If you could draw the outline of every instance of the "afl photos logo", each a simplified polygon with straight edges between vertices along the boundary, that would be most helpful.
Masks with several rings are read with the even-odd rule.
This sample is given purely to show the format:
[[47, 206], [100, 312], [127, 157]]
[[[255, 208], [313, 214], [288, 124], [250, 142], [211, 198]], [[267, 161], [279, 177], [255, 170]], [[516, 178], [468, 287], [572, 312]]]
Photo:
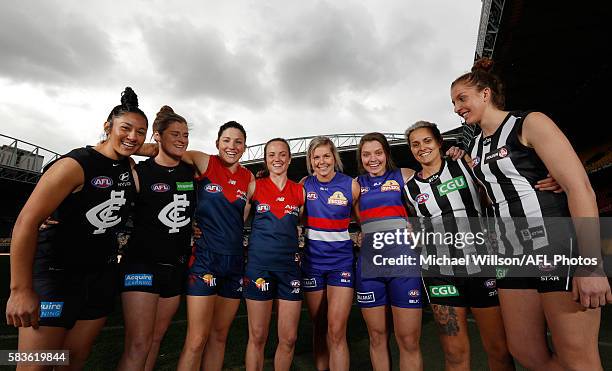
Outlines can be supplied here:
[[121, 218], [115, 212], [119, 211], [120, 209], [126, 202], [124, 191], [111, 191], [110, 199], [90, 209], [85, 215], [90, 224], [97, 228], [92, 234], [100, 234], [105, 233], [106, 229], [114, 226], [121, 222]]
[[169, 233], [178, 233], [180, 228], [186, 225], [190, 222], [190, 217], [184, 215], [186, 209], [190, 203], [187, 199], [187, 195], [185, 194], [178, 195], [174, 193], [173, 200], [160, 211], [157, 218], [165, 225], [170, 228]]

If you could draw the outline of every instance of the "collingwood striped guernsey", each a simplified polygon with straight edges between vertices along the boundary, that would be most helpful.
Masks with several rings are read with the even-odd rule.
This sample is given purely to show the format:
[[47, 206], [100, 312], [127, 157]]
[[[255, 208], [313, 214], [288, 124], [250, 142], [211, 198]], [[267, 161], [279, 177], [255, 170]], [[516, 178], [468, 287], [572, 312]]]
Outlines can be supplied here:
[[525, 146], [519, 140], [523, 122], [528, 112], [510, 112], [493, 135], [486, 137], [481, 133], [475, 138], [471, 152], [474, 163], [474, 174], [483, 184], [493, 204], [495, 216], [502, 218], [503, 222], [496, 225], [496, 231], [504, 243], [500, 248], [501, 253], [505, 252], [505, 246], [512, 245], [514, 255], [523, 253], [523, 248], [535, 250], [548, 245], [548, 238], [542, 217], [554, 217], [569, 216], [566, 195], [536, 190], [534, 186], [538, 180], [546, 178], [548, 173], [544, 164], [533, 149]]
[[[463, 159], [459, 161], [446, 161], [443, 158], [440, 170], [424, 180], [416, 173], [409, 179], [405, 186], [407, 198], [414, 208], [420, 220], [422, 229], [428, 232], [435, 232], [437, 236], [442, 236], [449, 232], [454, 234], [471, 232], [476, 233], [482, 230], [478, 219], [481, 215], [481, 209], [476, 179], [469, 166]], [[432, 254], [434, 247], [436, 256], [462, 257], [477, 253], [475, 246], [471, 244], [458, 248], [444, 244], [427, 245], [428, 254]], [[480, 272], [480, 268], [468, 259], [469, 263], [461, 273], [474, 274]], [[451, 266], [440, 266], [440, 274], [445, 275], [460, 274]], [[423, 269], [430, 269], [424, 265]]]

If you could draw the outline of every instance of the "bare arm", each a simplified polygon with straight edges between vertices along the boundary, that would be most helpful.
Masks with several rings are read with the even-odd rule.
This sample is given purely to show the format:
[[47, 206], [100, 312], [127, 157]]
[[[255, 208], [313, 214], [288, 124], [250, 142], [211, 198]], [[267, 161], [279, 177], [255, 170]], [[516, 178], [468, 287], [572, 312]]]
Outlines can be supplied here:
[[250, 213], [251, 205], [251, 200], [256, 188], [256, 184], [254, 176], [251, 173], [251, 180], [248, 187], [247, 194], [247, 198], [243, 216], [245, 223]]
[[409, 179], [415, 174], [415, 170], [408, 168], [401, 168], [401, 171], [404, 183], [402, 186], [402, 188]]
[[[549, 117], [539, 112], [532, 112], [524, 119], [522, 135], [520, 139], [523, 144], [533, 148], [544, 163], [550, 173], [557, 181], [567, 194], [570, 213], [573, 219], [576, 228], [581, 256], [598, 259], [601, 265], [601, 252], [599, 244], [599, 236], [598, 209], [596, 203], [595, 195], [583, 166], [567, 138]], [[574, 277], [574, 298], [579, 299], [584, 307], [596, 307], [612, 301], [612, 295], [607, 278], [600, 273], [593, 277]]]
[[36, 248], [39, 226], [60, 204], [70, 193], [82, 186], [84, 179], [83, 170], [75, 160], [66, 157], [54, 164], [41, 178], [19, 215], [14, 227], [10, 250], [11, 272], [11, 282], [10, 286], [11, 292], [6, 311], [7, 324], [17, 327], [27, 327], [31, 325], [37, 328], [39, 300], [33, 290], [32, 279], [32, 268]]

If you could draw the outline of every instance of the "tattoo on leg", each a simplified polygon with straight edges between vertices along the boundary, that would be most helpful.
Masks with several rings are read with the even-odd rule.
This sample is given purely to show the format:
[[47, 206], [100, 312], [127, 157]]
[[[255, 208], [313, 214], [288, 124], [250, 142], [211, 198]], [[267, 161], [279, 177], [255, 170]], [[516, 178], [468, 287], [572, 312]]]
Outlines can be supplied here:
[[440, 334], [448, 336], [457, 336], [460, 329], [458, 324], [457, 315], [455, 308], [451, 306], [439, 305], [432, 305], [432, 308], [438, 328]]

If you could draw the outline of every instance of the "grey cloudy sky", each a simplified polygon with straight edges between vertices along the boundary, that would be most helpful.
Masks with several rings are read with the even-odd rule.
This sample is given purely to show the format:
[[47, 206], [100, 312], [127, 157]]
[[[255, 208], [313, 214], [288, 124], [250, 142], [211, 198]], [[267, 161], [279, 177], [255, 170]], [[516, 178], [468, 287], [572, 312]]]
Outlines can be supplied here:
[[59, 152], [94, 142], [100, 137], [103, 122], [125, 86], [131, 86], [139, 96], [141, 107], [152, 120], [161, 105], [168, 104], [192, 124], [190, 148], [213, 151], [217, 127], [228, 120], [240, 121], [248, 131], [248, 144], [257, 144], [275, 136], [292, 137], [322, 134], [380, 131], [401, 132], [414, 121], [424, 119], [436, 122], [445, 130], [459, 125], [459, 118], [453, 114], [449, 96], [449, 83], [471, 66], [476, 43], [481, 4], [479, 0], [298, 1], [276, 0], [206, 2], [200, 1], [53, 1], [9, 0], [0, 2], [0, 133], [22, 139]]

